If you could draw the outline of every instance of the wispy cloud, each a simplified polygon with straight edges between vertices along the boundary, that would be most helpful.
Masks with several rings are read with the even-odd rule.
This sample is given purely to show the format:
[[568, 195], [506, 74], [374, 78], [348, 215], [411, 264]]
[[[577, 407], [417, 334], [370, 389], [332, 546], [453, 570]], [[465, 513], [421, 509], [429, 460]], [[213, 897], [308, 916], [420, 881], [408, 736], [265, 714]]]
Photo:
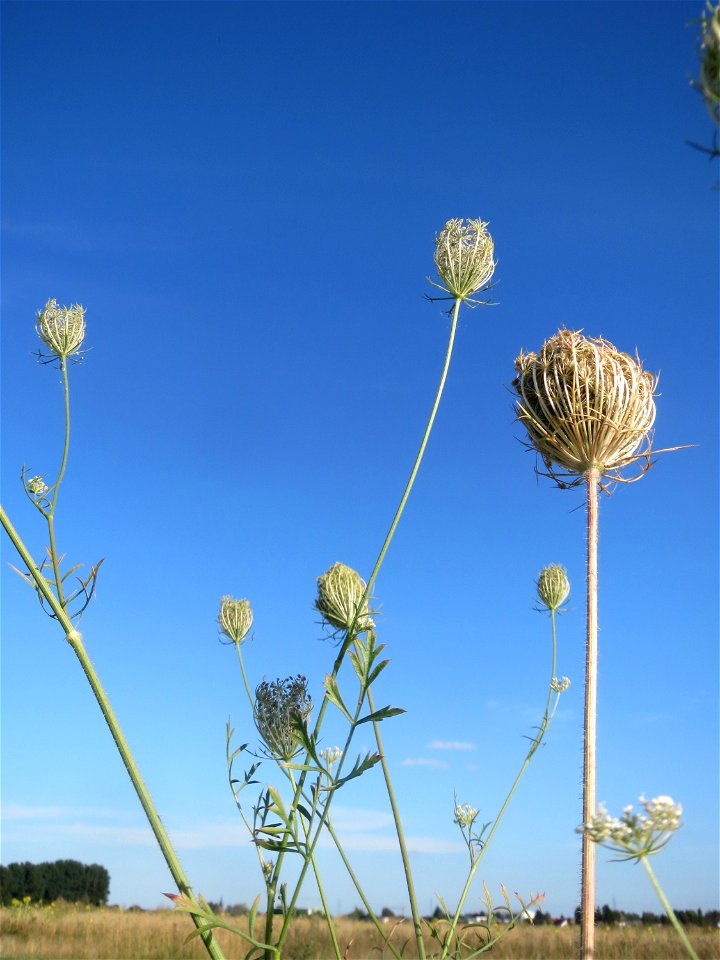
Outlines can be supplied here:
[[439, 769], [444, 769], [449, 766], [446, 762], [433, 758], [407, 758], [401, 761], [401, 766], [412, 767], [427, 767]]
[[[109, 846], [154, 848], [156, 842], [151, 830], [141, 823], [127, 823], [138, 819], [135, 814], [114, 809], [26, 806], [10, 804], [3, 809], [3, 837], [6, 847], [14, 843], [27, 847], [30, 843], [42, 846], [67, 839]], [[360, 852], [397, 852], [397, 841], [390, 812], [339, 806], [334, 809], [333, 826], [341, 837], [345, 849]], [[179, 850], [204, 850], [247, 846], [250, 841], [247, 833], [239, 821], [233, 818], [184, 827], [166, 823], [173, 845]], [[408, 850], [418, 853], [434, 853], [455, 852], [464, 849], [461, 845], [432, 837], [407, 837]], [[322, 834], [319, 847], [330, 848], [334, 844], [327, 834]]]
[[446, 751], [473, 751], [477, 749], [476, 745], [472, 743], [464, 741], [449, 741], [436, 739], [431, 741], [427, 744], [428, 749]]

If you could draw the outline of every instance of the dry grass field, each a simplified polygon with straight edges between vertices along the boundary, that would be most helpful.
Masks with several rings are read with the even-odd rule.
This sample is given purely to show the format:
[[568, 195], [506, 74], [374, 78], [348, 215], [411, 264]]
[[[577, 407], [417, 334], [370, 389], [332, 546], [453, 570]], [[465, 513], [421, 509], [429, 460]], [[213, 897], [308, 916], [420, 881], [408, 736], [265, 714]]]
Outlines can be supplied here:
[[[0, 960], [176, 960], [207, 957], [203, 948], [196, 940], [184, 944], [185, 937], [193, 929], [188, 917], [168, 911], [133, 912], [66, 905], [53, 908], [0, 908]], [[597, 939], [597, 960], [680, 960], [686, 955], [672, 930], [665, 926], [613, 928], [600, 926]], [[574, 960], [578, 933], [573, 926], [558, 928], [546, 926], [531, 927], [524, 924], [510, 932], [488, 955], [499, 960]], [[289, 960], [329, 960], [333, 953], [321, 917], [299, 918], [293, 927], [284, 956]], [[339, 940], [349, 960], [367, 960], [384, 957], [379, 939], [370, 923], [340, 920], [338, 926]], [[718, 960], [720, 956], [720, 935], [716, 929], [694, 927], [687, 931], [701, 960]], [[220, 930], [219, 939], [229, 960], [244, 957], [246, 950], [239, 939]], [[409, 939], [406, 958], [416, 957], [409, 923], [396, 927], [392, 941], [400, 946]], [[428, 937], [429, 956], [434, 951]]]

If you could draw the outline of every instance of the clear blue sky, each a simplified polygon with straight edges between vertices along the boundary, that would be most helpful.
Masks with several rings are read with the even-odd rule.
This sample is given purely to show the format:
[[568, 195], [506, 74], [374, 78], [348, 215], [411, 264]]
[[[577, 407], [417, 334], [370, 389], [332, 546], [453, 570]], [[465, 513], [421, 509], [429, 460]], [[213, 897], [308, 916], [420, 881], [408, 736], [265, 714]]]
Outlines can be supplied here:
[[[57, 517], [60, 545], [72, 562], [105, 560], [96, 598], [81, 624], [87, 645], [195, 888], [208, 898], [250, 902], [263, 886], [225, 781], [224, 730], [228, 714], [242, 739], [255, 738], [232, 649], [218, 643], [215, 619], [221, 594], [248, 597], [255, 610], [255, 639], [244, 648], [251, 683], [303, 671], [317, 702], [334, 655], [312, 612], [316, 577], [338, 559], [368, 575], [407, 476], [436, 387], [449, 328], [440, 305], [426, 302], [435, 234], [449, 217], [483, 217], [496, 240], [499, 307], [463, 313], [444, 401], [415, 492], [377, 583], [381, 638], [392, 659], [376, 698], [408, 710], [383, 729], [413, 857], [421, 909], [458, 894], [466, 861], [452, 818], [453, 792], [491, 821], [516, 773], [544, 704], [550, 657], [548, 622], [533, 610], [535, 577], [547, 562], [566, 564], [573, 586], [571, 609], [561, 622], [558, 671], [574, 681], [480, 872], [491, 889], [545, 890], [548, 911], [570, 913], [578, 902], [585, 544], [582, 496], [536, 478], [512, 410], [513, 359], [565, 326], [610, 339], [661, 376], [655, 446], [697, 445], [662, 457], [648, 476], [602, 500], [600, 547], [599, 797], [616, 813], [640, 795], [669, 794], [685, 806], [685, 825], [655, 866], [675, 906], [712, 908], [718, 905], [717, 414], [717, 170], [685, 141], [710, 142], [711, 124], [689, 81], [697, 71], [694, 3], [3, 3], [2, 197], [3, 503], [38, 557], [46, 537], [19, 486], [19, 470], [52, 476], [61, 452], [62, 411], [59, 372], [35, 363], [34, 313], [49, 298], [86, 305], [90, 354], [72, 373], [72, 458]], [[15, 557], [3, 538], [2, 861], [74, 858], [110, 869], [112, 902], [156, 906], [171, 882], [75, 657], [7, 563]], [[380, 775], [348, 785], [337, 799], [336, 819], [377, 907], [404, 908], [403, 885]], [[660, 909], [643, 875], [600, 852], [598, 900], [629, 909]], [[350, 911], [359, 900], [329, 851], [322, 853], [334, 910]], [[301, 903], [319, 903], [311, 884]]]

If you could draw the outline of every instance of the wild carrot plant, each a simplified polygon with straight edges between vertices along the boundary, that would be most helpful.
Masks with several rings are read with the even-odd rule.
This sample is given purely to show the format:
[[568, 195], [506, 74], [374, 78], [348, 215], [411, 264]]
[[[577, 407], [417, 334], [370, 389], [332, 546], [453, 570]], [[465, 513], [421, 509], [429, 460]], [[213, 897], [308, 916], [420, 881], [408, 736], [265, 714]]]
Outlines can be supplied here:
[[[28, 478], [24, 467], [20, 476], [27, 497], [46, 525], [48, 538], [47, 557], [38, 563], [32, 556], [4, 510], [0, 505], [0, 521], [24, 563], [27, 572], [16, 570], [35, 591], [44, 611], [59, 624], [68, 643], [76, 655], [91, 687], [174, 881], [181, 892], [192, 903], [195, 897], [131, 752], [118, 721], [85, 648], [83, 639], [75, 624], [79, 620], [93, 596], [101, 561], [91, 567], [86, 577], [76, 576], [77, 588], [68, 588], [68, 580], [83, 565], [77, 564], [62, 572], [63, 557], [57, 547], [55, 520], [61, 486], [68, 464], [71, 420], [70, 413], [69, 366], [82, 360], [82, 347], [86, 333], [85, 310], [82, 306], [60, 307], [53, 298], [37, 316], [36, 331], [47, 353], [38, 353], [41, 364], [59, 364], [63, 384], [65, 424], [61, 462], [55, 479], [49, 483], [40, 475]], [[203, 920], [193, 917], [210, 957], [221, 960], [224, 956], [211, 931], [203, 930]]]
[[595, 843], [618, 855], [613, 859], [641, 862], [668, 918], [689, 956], [694, 960], [698, 960], [697, 955], [676, 916], [651, 866], [648, 858], [662, 851], [668, 844], [673, 834], [681, 825], [682, 807], [667, 796], [660, 796], [648, 801], [642, 796], [639, 801], [645, 812], [636, 814], [631, 806], [626, 806], [620, 819], [610, 816], [604, 806], [600, 805], [595, 815], [577, 829]]
[[[585, 338], [580, 333], [564, 329], [548, 340], [539, 353], [520, 353], [515, 362], [517, 376], [512, 384], [518, 396], [516, 404], [517, 419], [527, 428], [529, 447], [539, 453], [550, 477], [563, 489], [585, 484], [587, 509], [587, 608], [583, 775], [583, 822], [589, 822], [596, 809], [596, 736], [597, 692], [599, 492], [616, 484], [637, 481], [651, 468], [651, 432], [655, 418], [656, 376], [642, 369], [640, 361], [620, 352], [606, 340]], [[594, 953], [595, 876], [595, 848], [587, 831], [582, 838], [581, 919], [581, 958], [591, 960]], [[637, 467], [635, 476], [628, 476], [627, 469]]]
[[[332, 824], [332, 805], [338, 790], [377, 767], [382, 773], [402, 861], [418, 957], [426, 958], [424, 934], [403, 827], [381, 736], [381, 724], [404, 711], [395, 705], [376, 707], [372, 687], [389, 664], [379, 639], [372, 602], [374, 585], [413, 488], [439, 408], [451, 361], [460, 310], [490, 303], [477, 297], [487, 291], [495, 269], [493, 241], [483, 220], [449, 220], [437, 238], [435, 252], [438, 280], [430, 283], [443, 294], [427, 299], [449, 301], [450, 330], [441, 375], [421, 442], [399, 502], [367, 581], [346, 565], [337, 562], [318, 578], [315, 610], [338, 645], [330, 673], [326, 675], [316, 713], [307, 679], [302, 675], [274, 678], [251, 686], [242, 650], [254, 622], [250, 602], [223, 596], [217, 617], [222, 639], [234, 645], [257, 737], [252, 751], [248, 741], [234, 748], [232, 727], [227, 728], [227, 774], [237, 806], [254, 843], [265, 891], [264, 915], [260, 922], [260, 896], [255, 900], [245, 929], [234, 927], [194, 895], [153, 804], [75, 625], [92, 598], [100, 564], [96, 564], [71, 593], [65, 585], [78, 566], [63, 572], [56, 542], [55, 519], [59, 492], [68, 461], [70, 429], [69, 363], [81, 359], [86, 317], [82, 307], [60, 308], [53, 299], [38, 315], [37, 332], [50, 353], [42, 361], [60, 363], [65, 405], [65, 436], [60, 468], [54, 482], [22, 472], [23, 486], [31, 504], [48, 526], [48, 558], [36, 563], [3, 510], [1, 521], [27, 568], [19, 574], [36, 591], [44, 610], [57, 620], [83, 668], [180, 893], [169, 895], [179, 910], [190, 914], [209, 955], [218, 960], [223, 956], [211, 930], [220, 927], [237, 933], [248, 946], [247, 957], [281, 957], [306, 875], [311, 871], [321, 898], [335, 957], [343, 957], [315, 856], [320, 836], [327, 831], [389, 953], [398, 958], [402, 954], [373, 911]], [[524, 773], [548, 731], [559, 698], [570, 682], [556, 676], [556, 617], [570, 590], [564, 568], [554, 565], [543, 570], [536, 584], [541, 605], [551, 616], [552, 660], [544, 712], [523, 763], [495, 820], [479, 826], [474, 806], [453, 801], [454, 819], [468, 850], [468, 872], [462, 893], [453, 911], [442, 905], [445, 920], [428, 928], [441, 957], [473, 957], [490, 948], [501, 937], [492, 926], [493, 904], [486, 887], [487, 939], [479, 946], [465, 937], [459, 922], [476, 873]], [[341, 746], [321, 748], [321, 731], [328, 709], [346, 726]], [[263, 783], [254, 804], [245, 805], [245, 790], [260, 783], [258, 772], [264, 762], [275, 764], [281, 787]], [[361, 755], [353, 752], [357, 729], [366, 724], [373, 726], [375, 748]], [[542, 898], [538, 895], [512, 909], [505, 887], [501, 888], [513, 923]], [[299, 871], [291, 886], [282, 879], [287, 858], [299, 858]], [[249, 757], [250, 761], [240, 776], [239, 760]]]
[[[427, 299], [451, 301], [449, 339], [440, 380], [418, 452], [399, 503], [367, 582], [348, 566], [337, 562], [318, 578], [315, 608], [326, 628], [338, 643], [338, 652], [323, 685], [323, 696], [314, 720], [305, 676], [263, 681], [252, 691], [242, 649], [254, 619], [248, 600], [222, 597], [218, 619], [223, 639], [234, 644], [248, 701], [260, 742], [253, 752], [246, 743], [232, 749], [233, 730], [227, 725], [227, 757], [230, 784], [244, 823], [253, 838], [265, 887], [264, 949], [256, 938], [252, 945], [268, 957], [281, 955], [294, 909], [308, 871], [313, 871], [337, 959], [342, 956], [314, 854], [322, 831], [328, 832], [368, 914], [392, 956], [401, 954], [374, 912], [334, 828], [331, 809], [335, 794], [355, 779], [380, 767], [391, 809], [404, 872], [418, 957], [426, 957], [424, 934], [402, 822], [381, 737], [380, 724], [404, 711], [391, 705], [377, 709], [371, 687], [389, 664], [378, 641], [375, 613], [371, 607], [373, 587], [417, 476], [442, 396], [451, 359], [460, 308], [488, 304], [475, 296], [487, 289], [495, 269], [493, 242], [483, 221], [450, 220], [436, 239], [435, 261], [440, 282], [429, 281], [446, 295]], [[569, 585], [564, 569], [554, 565], [541, 572], [537, 587], [541, 606], [551, 614], [552, 660], [544, 714], [518, 774], [495, 820], [477, 828], [477, 811], [468, 804], [454, 804], [454, 818], [469, 852], [468, 874], [457, 906], [451, 911], [441, 902], [445, 920], [428, 927], [442, 957], [471, 957], [490, 948], [529, 907], [541, 901], [539, 895], [513, 909], [504, 887], [502, 891], [513, 922], [500, 933], [492, 929], [492, 901], [485, 887], [485, 902], [489, 918], [486, 940], [480, 948], [471, 945], [460, 930], [460, 918], [478, 868], [527, 767], [544, 738], [561, 694], [570, 686], [567, 678], [556, 678], [556, 616], [568, 595]], [[348, 725], [343, 746], [320, 750], [321, 730], [327, 709], [333, 708]], [[243, 804], [243, 791], [258, 781], [259, 766], [266, 760], [275, 761], [286, 789], [262, 785], [255, 804]], [[362, 724], [372, 724], [377, 750], [354, 756], [352, 746], [356, 731]], [[301, 867], [291, 890], [280, 880], [287, 855], [299, 856]], [[177, 908], [193, 912], [209, 924], [217, 922], [210, 909], [176, 897]], [[253, 756], [241, 777], [234, 772], [242, 754]], [[251, 912], [250, 931], [254, 939], [259, 899]], [[275, 907], [281, 908], [276, 930]]]

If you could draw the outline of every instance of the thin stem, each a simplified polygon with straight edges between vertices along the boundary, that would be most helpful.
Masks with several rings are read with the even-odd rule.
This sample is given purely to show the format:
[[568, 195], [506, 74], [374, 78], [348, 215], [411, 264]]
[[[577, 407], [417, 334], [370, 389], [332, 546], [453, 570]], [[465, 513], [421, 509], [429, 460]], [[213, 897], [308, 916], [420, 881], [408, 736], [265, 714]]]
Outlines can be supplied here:
[[[369, 596], [405, 508], [419, 470], [434, 423], [444, 389], [452, 355], [460, 307], [462, 300], [456, 297], [452, 312], [451, 326], [444, 363], [439, 384], [422, 440], [402, 496], [368, 581], [364, 596], [357, 609], [363, 609], [365, 598]], [[403, 833], [400, 815], [396, 803], [388, 767], [384, 757], [378, 723], [373, 723], [378, 751], [381, 756], [382, 769], [393, 814], [403, 865], [414, 926], [419, 960], [424, 960], [426, 954], [410, 864]], [[371, 711], [374, 709], [370, 692], [368, 690], [368, 700]]]
[[419, 470], [434, 423], [444, 389], [452, 355], [461, 300], [455, 299], [451, 320], [451, 326], [444, 364], [436, 395], [423, 437], [411, 472], [399, 504], [369, 579], [363, 599], [358, 606], [359, 611], [363, 608], [364, 601], [369, 596], [404, 510]]
[[[450, 927], [450, 933], [455, 931], [473, 880], [479, 866], [496, 832], [514, 794], [532, 758], [542, 742], [552, 718], [550, 711], [553, 693], [552, 686], [550, 686], [544, 714], [538, 733], [533, 742], [516, 778], [484, 843], [480, 852], [474, 860], [470, 870]], [[552, 656], [551, 679], [555, 676], [557, 656], [556, 625], [556, 612], [551, 609], [552, 645]], [[450, 943], [449, 936], [440, 956], [442, 960], [447, 956]]]
[[[402, 825], [401, 817], [396, 801], [389, 770], [385, 756], [378, 722], [373, 720], [373, 725], [378, 752], [381, 758], [381, 765], [394, 821], [403, 866], [415, 933], [419, 960], [425, 960], [426, 955], [421, 920], [418, 909], [413, 877]], [[369, 689], [367, 695], [369, 708], [371, 712], [375, 711], [372, 695]]]
[[647, 857], [641, 856], [639, 859], [645, 869], [657, 895], [669, 919], [685, 948], [689, 956], [694, 960], [699, 960], [682, 926], [679, 922], [656, 877], [651, 867]]
[[59, 567], [58, 553], [56, 547], [54, 523], [54, 517], [60, 486], [64, 477], [69, 453], [70, 431], [70, 411], [69, 382], [66, 356], [62, 356], [60, 360], [64, 393], [64, 404], [65, 426], [63, 452], [58, 476], [53, 486], [53, 493], [48, 512], [45, 516], [47, 520], [50, 544], [50, 552], [58, 598], [64, 608], [65, 604]]
[[[109, 728], [110, 732], [173, 878], [180, 892], [195, 900], [194, 895], [144, 782], [100, 681], [85, 650], [80, 633], [75, 629], [67, 613], [56, 596], [49, 588], [45, 580], [37, 571], [31, 555], [3, 509], [0, 505], [0, 521], [37, 585], [38, 589], [44, 596], [64, 631], [67, 639], [79, 660]], [[224, 960], [224, 954], [210, 931], [202, 935], [203, 942], [210, 957], [214, 960]], [[198, 929], [203, 929], [204, 924], [202, 920], [193, 916], [193, 922]]]
[[[599, 475], [597, 470], [590, 470], [586, 476], [587, 490], [587, 602], [586, 669], [584, 719], [583, 787], [582, 822], [589, 823], [596, 810], [597, 679], [598, 639], [598, 503]], [[596, 853], [596, 848], [588, 832], [584, 830], [582, 838], [581, 897], [581, 930], [580, 953], [581, 960], [593, 960], [595, 947]]]
[[[310, 852], [310, 857], [325, 917], [326, 922], [332, 941], [336, 960], [342, 960], [342, 955], [337, 938], [335, 928], [325, 894], [316, 860], [313, 852]], [[307, 846], [309, 838], [309, 828], [301, 814], [301, 820]], [[292, 772], [288, 770], [288, 776], [293, 787], [296, 788]]]
[[386, 946], [397, 960], [401, 960], [401, 954], [389, 940], [380, 920], [376, 916], [346, 855], [339, 838], [335, 831], [331, 820], [328, 817], [325, 822], [325, 826], [331, 838], [335, 844], [337, 850], [371, 921], [382, 938]]

